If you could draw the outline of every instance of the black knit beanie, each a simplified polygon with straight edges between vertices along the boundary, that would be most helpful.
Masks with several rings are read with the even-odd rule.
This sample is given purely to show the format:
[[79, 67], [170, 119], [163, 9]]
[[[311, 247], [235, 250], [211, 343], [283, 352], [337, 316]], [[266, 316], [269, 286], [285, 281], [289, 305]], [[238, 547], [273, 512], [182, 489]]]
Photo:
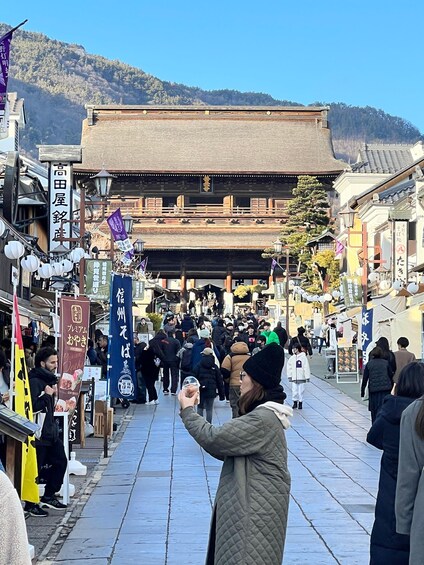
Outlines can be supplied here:
[[250, 377], [257, 382], [262, 385], [265, 390], [272, 389], [279, 385], [281, 378], [281, 374], [284, 364], [284, 351], [281, 346], [273, 342], [266, 346], [260, 351], [251, 357], [244, 363], [243, 368]]

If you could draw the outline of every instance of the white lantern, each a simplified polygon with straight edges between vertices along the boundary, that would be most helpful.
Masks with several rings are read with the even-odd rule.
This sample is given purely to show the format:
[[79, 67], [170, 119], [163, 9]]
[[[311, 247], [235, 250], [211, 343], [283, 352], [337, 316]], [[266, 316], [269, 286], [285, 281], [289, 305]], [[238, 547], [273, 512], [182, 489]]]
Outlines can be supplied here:
[[397, 291], [400, 291], [404, 286], [403, 282], [399, 280], [397, 280], [393, 282], [393, 289]]
[[64, 259], [62, 262], [63, 270], [64, 273], [68, 273], [68, 272], [72, 271], [72, 270], [74, 266], [72, 262], [68, 259]]
[[341, 294], [339, 290], [333, 290], [332, 295], [333, 298], [337, 300], [339, 298]]
[[44, 264], [38, 269], [38, 275], [42, 278], [46, 279], [49, 278], [53, 275], [53, 271], [52, 266], [48, 263]]
[[374, 283], [378, 281], [379, 279], [379, 274], [376, 272], [374, 271], [370, 273], [368, 279], [370, 283]]
[[379, 285], [380, 290], [385, 291], [389, 290], [391, 286], [390, 282], [388, 280], [384, 280], [380, 282]]
[[419, 289], [419, 285], [417, 283], [413, 282], [409, 284], [408, 283], [407, 290], [410, 294], [415, 294], [417, 293]]
[[53, 275], [56, 276], [63, 276], [64, 272], [64, 268], [62, 262], [56, 262], [52, 264]]
[[24, 271], [32, 273], [36, 271], [39, 267], [40, 266], [40, 262], [38, 258], [34, 255], [30, 255], [21, 259], [21, 266]]
[[319, 301], [319, 296], [317, 295], [313, 295], [313, 301], [315, 302]]
[[0, 217], [0, 237], [3, 236], [3, 235], [6, 230], [6, 225], [2, 219]]
[[9, 259], [13, 260], [18, 259], [23, 256], [25, 252], [25, 248], [23, 244], [21, 242], [17, 241], [11, 241], [7, 243], [7, 244], [4, 248], [4, 253], [8, 259]]
[[77, 263], [84, 257], [85, 253], [84, 249], [81, 247], [77, 247], [73, 249], [70, 255], [70, 260], [75, 263]]
[[332, 300], [332, 295], [329, 293], [325, 293], [324, 296], [324, 300], [327, 302], [331, 302]]
[[318, 299], [318, 301], [322, 304], [324, 304], [325, 300], [326, 301], [324, 296], [320, 296]]
[[305, 296], [307, 301], [309, 302], [313, 302], [313, 296], [308, 294]]

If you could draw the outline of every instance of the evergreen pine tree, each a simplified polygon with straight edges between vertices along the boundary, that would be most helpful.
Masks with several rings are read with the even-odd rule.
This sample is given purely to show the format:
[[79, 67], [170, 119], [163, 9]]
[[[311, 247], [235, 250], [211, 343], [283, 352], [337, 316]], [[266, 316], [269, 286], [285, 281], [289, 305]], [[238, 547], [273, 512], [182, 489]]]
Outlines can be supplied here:
[[284, 245], [288, 245], [290, 251], [290, 255], [299, 261], [304, 262], [306, 250], [305, 245], [307, 241], [327, 228], [330, 222], [328, 211], [329, 207], [328, 197], [326, 191], [323, 186], [316, 177], [306, 175], [298, 176], [298, 181], [297, 185], [293, 190], [293, 197], [287, 207], [287, 212], [288, 218], [281, 231], [280, 238]]

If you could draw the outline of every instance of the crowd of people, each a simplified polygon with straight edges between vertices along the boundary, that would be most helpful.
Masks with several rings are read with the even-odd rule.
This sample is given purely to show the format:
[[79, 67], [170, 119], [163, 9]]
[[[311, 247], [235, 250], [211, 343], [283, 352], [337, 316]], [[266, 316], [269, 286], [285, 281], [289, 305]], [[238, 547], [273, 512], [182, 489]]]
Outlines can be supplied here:
[[[236, 544], [240, 558], [233, 563], [281, 563], [286, 529], [290, 486], [285, 433], [294, 409], [302, 410], [306, 383], [311, 379], [309, 360], [314, 351], [306, 329], [300, 326], [291, 338], [279, 322], [273, 327], [267, 319], [260, 320], [252, 314], [236, 317], [176, 315], [170, 312], [164, 316], [161, 329], [154, 334], [145, 320], [134, 335], [134, 353], [137, 378], [136, 403], [155, 405], [159, 403], [157, 382], [162, 379], [162, 395], [178, 396], [181, 407], [181, 418], [188, 431], [201, 446], [224, 463], [214, 509], [208, 554], [211, 563], [227, 563], [226, 547]], [[370, 565], [415, 565], [424, 563], [424, 544], [421, 533], [424, 523], [424, 487], [422, 481], [424, 462], [424, 365], [408, 350], [409, 342], [406, 337], [398, 338], [398, 351], [392, 352], [385, 336], [377, 340], [365, 366], [361, 386], [361, 396], [368, 394], [371, 427], [366, 438], [369, 443], [382, 451], [380, 478], [370, 546]], [[58, 498], [67, 463], [54, 411], [57, 380], [57, 355], [52, 338], [48, 337], [38, 350], [27, 340], [25, 347], [33, 412], [41, 417], [41, 431], [35, 440], [39, 469], [39, 480], [46, 486], [40, 504], [25, 502], [25, 514], [40, 517], [47, 516], [49, 510], [63, 510], [67, 508]], [[88, 340], [87, 364], [100, 366], [102, 378], [106, 378], [108, 359], [108, 339], [98, 331], [94, 341]], [[9, 402], [10, 343], [5, 339], [0, 345], [0, 402]], [[230, 405], [232, 419], [220, 427], [212, 426], [215, 397]], [[285, 405], [286, 394], [280, 383], [285, 362], [285, 349], [289, 354], [286, 371], [292, 394], [292, 407]], [[199, 394], [188, 394], [182, 383], [188, 377], [195, 377], [199, 384]], [[325, 324], [320, 340], [313, 340], [319, 354], [328, 341], [331, 324]], [[260, 560], [253, 550], [253, 545], [268, 548]], [[261, 507], [267, 507], [266, 520], [261, 520]], [[0, 461], [5, 458], [0, 441]], [[237, 529], [226, 526], [237, 523]]]

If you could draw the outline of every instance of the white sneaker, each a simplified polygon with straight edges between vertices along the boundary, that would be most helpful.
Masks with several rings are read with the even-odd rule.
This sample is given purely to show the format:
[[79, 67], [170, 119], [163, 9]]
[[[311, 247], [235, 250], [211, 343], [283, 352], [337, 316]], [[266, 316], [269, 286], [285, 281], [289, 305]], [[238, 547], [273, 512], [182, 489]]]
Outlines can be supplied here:
[[159, 404], [159, 400], [154, 400], [153, 399], [152, 404], [157, 405]]

